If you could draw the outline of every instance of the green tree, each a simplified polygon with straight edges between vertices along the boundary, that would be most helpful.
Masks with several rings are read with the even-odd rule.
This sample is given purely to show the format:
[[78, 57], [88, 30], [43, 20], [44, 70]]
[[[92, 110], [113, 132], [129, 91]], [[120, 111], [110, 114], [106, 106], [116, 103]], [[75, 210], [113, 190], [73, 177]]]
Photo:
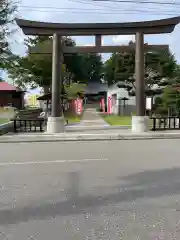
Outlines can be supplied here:
[[12, 14], [15, 10], [15, 6], [12, 1], [8, 0], [1, 0], [0, 3], [1, 7], [0, 5], [0, 69], [4, 68], [4, 64], [7, 62], [8, 58], [11, 53], [7, 39], [7, 38], [10, 33], [8, 26], [9, 23], [13, 21], [13, 16]]
[[111, 85], [115, 83], [115, 78], [116, 62], [117, 57], [118, 59], [118, 54], [114, 53], [113, 53], [111, 57], [104, 63], [103, 68], [103, 73], [105, 82], [109, 83], [107, 84], [110, 85]]
[[71, 85], [65, 86], [65, 90], [67, 94], [68, 98], [75, 98], [79, 95], [83, 95], [86, 85], [87, 84], [79, 83], [72, 83]]
[[[44, 88], [45, 92], [47, 92], [47, 89], [51, 86], [52, 76], [52, 54], [33, 53], [32, 54], [33, 50], [38, 50], [36, 51], [41, 52], [41, 48], [48, 48], [52, 41], [52, 37], [40, 37], [33, 38], [29, 38], [25, 42], [28, 49], [27, 55], [23, 57], [17, 56], [12, 56], [10, 64], [7, 64], [6, 67], [10, 76], [18, 86], [25, 88], [25, 86], [29, 85], [33, 88], [39, 86]], [[64, 67], [64, 78], [75, 75], [77, 78], [76, 72], [72, 72], [75, 68], [69, 60], [69, 56], [64, 56], [64, 62], [66, 66], [66, 71]], [[64, 44], [73, 46], [75, 44], [73, 40], [69, 38], [63, 38]], [[76, 61], [76, 59], [73, 60]]]
[[[82, 56], [76, 53], [74, 54], [65, 54], [63, 55], [64, 59], [64, 63], [66, 67], [65, 81], [67, 84], [68, 82], [70, 83], [73, 81], [79, 81], [83, 82], [84, 81], [83, 68], [82, 69], [83, 64], [83, 60]], [[49, 38], [45, 37], [37, 37], [39, 38], [31, 39], [30, 46], [30, 52], [41, 52], [51, 51], [52, 47], [52, 39], [50, 36]], [[76, 45], [75, 41], [73, 40], [69, 37], [64, 37], [63, 40], [63, 44], [67, 46], [71, 46], [71, 47]], [[47, 55], [51, 58], [52, 58], [51, 55]], [[27, 44], [29, 48], [29, 43], [27, 43]]]
[[[52, 37], [37, 37], [33, 39], [30, 38], [25, 42], [28, 49], [27, 55], [23, 57], [15, 56], [11, 56], [11, 63], [6, 66], [10, 76], [14, 81], [17, 85], [24, 88], [28, 83], [32, 88], [38, 86], [43, 87], [45, 91], [51, 86], [52, 74], [52, 54], [38, 53], [36, 52], [46, 52], [52, 45]], [[79, 54], [68, 55], [64, 54], [64, 72], [63, 79], [65, 85], [69, 85], [73, 82], [85, 83], [89, 81], [99, 80], [100, 78], [102, 62], [101, 61], [101, 57], [97, 55], [77, 55]], [[70, 46], [75, 46], [75, 42], [70, 38], [63, 38], [64, 44]]]
[[164, 89], [162, 96], [162, 104], [160, 106], [160, 111], [162, 108], [164, 112], [171, 115], [174, 114], [179, 114], [180, 106], [180, 95], [179, 90], [171, 86], [166, 86]]
[[[176, 71], [177, 65], [173, 55], [169, 52], [165, 51], [153, 51], [145, 54], [145, 76], [144, 74], [146, 85], [146, 95], [151, 96], [157, 94], [162, 93], [163, 90], [162, 85], [172, 84], [175, 78]], [[119, 87], [124, 88], [129, 92], [129, 95], [135, 95], [136, 90], [135, 81], [135, 56], [134, 52], [130, 53], [118, 53], [112, 54], [111, 58], [106, 62], [104, 66], [104, 70], [105, 80], [110, 84], [120, 81]], [[156, 86], [157, 90], [154, 89], [154, 86]]]
[[88, 81], [86, 82], [100, 82], [101, 79], [103, 75], [102, 72], [103, 67], [103, 63], [101, 57], [101, 55], [97, 54], [85, 54], [81, 57], [83, 57], [82, 63], [84, 64], [82, 66], [84, 78]]

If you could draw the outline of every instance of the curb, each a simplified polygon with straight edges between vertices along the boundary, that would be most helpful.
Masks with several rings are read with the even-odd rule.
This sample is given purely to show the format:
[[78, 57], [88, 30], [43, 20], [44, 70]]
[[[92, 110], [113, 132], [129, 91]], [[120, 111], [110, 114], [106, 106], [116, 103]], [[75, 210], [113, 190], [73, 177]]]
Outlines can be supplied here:
[[59, 142], [86, 141], [97, 141], [118, 140], [136, 140], [165, 139], [180, 139], [180, 133], [157, 133], [151, 134], [153, 133], [138, 134], [134, 134], [131, 133], [127, 134], [71, 134], [73, 135], [67, 134], [46, 135], [35, 135], [17, 136], [13, 135], [13, 136], [0, 137], [0, 143], [18, 143], [37, 142]]
[[131, 125], [123, 125], [119, 126], [121, 125], [113, 126], [109, 125], [99, 126], [100, 125], [89, 126], [84, 125], [78, 126], [68, 126], [68, 125], [65, 127], [66, 131], [71, 132], [84, 131], [82, 130], [86, 131], [99, 130], [113, 130], [118, 129], [116, 130], [121, 129], [121, 130], [124, 129], [131, 129]]

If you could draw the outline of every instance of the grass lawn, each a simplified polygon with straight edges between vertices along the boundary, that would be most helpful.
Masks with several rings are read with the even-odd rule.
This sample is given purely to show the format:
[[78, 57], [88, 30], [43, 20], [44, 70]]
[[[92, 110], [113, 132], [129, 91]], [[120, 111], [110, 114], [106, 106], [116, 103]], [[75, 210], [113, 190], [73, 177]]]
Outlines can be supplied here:
[[3, 124], [9, 122], [9, 120], [7, 119], [2, 119], [4, 118], [1, 119], [0, 117], [0, 124]]
[[[133, 117], [129, 116], [125, 116], [109, 115], [102, 115], [103, 118], [108, 124], [116, 126], [130, 126], [131, 124], [131, 118]], [[150, 118], [149, 120], [149, 126], [153, 125], [152, 124], [152, 120]]]
[[124, 116], [108, 115], [103, 115], [103, 118], [108, 124], [113, 125], [125, 125], [123, 126], [127, 125], [131, 125], [131, 117], [129, 116]]
[[80, 122], [81, 118], [81, 115], [76, 115], [68, 113], [65, 113], [64, 116], [65, 119], [67, 119], [69, 124], [76, 123]]

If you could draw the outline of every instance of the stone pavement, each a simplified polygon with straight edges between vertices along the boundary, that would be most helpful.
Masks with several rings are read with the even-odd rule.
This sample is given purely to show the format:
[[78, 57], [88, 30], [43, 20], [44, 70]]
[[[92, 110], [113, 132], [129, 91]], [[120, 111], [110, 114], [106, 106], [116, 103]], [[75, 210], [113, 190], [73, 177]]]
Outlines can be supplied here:
[[180, 240], [180, 163], [179, 159], [180, 153], [179, 140], [148, 140], [146, 141], [110, 141], [98, 142], [44, 143], [0, 144], [0, 240], [6, 240], [95, 240]]
[[97, 112], [95, 108], [88, 108], [86, 109], [85, 109], [81, 120], [80, 125], [87, 126], [99, 126], [103, 127], [105, 126], [109, 126], [109, 123], [108, 125]]

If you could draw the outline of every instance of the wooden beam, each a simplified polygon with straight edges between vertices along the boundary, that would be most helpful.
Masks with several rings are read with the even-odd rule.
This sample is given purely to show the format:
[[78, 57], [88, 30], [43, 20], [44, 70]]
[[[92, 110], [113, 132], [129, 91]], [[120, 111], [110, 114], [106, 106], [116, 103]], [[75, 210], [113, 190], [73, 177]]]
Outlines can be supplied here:
[[[135, 45], [129, 46], [130, 45], [126, 46], [84, 46], [68, 47], [64, 47], [63, 49], [63, 53], [67, 54], [76, 53], [105, 53], [124, 52], [130, 52], [135, 51]], [[52, 49], [47, 49], [47, 45], [46, 47], [35, 47], [32, 49], [29, 48], [29, 52], [33, 54], [52, 54]], [[168, 50], [170, 46], [166, 45], [147, 45], [145, 44], [144, 48], [145, 52], [149, 51], [162, 50]]]
[[[66, 53], [103, 53], [120, 52], [130, 52], [135, 51], [135, 46], [131, 45], [133, 46], [106, 46], [96, 47], [91, 46], [79, 47], [64, 47], [63, 52]], [[167, 49], [169, 48], [168, 45], [145, 45], [145, 51], [165, 49]]]
[[97, 47], [101, 47], [102, 43], [101, 35], [96, 35], [95, 38], [95, 46]]

